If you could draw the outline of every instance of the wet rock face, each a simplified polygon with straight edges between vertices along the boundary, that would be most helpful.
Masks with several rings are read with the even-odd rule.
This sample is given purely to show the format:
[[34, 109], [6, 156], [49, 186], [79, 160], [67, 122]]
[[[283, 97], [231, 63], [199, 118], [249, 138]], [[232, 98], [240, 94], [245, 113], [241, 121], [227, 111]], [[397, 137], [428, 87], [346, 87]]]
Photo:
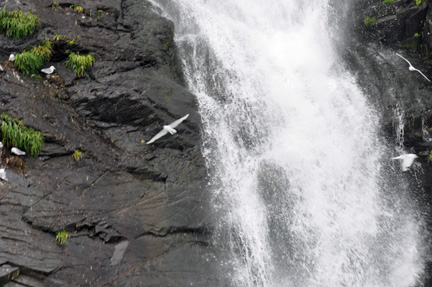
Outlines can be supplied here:
[[[184, 286], [191, 284], [198, 286], [220, 286], [215, 274], [216, 264], [210, 242], [211, 224], [209, 212], [209, 195], [205, 188], [207, 171], [200, 150], [200, 119], [195, 98], [181, 84], [182, 75], [177, 64], [173, 39], [173, 24], [156, 13], [155, 7], [143, 0], [77, 1], [57, 1], [60, 5], [53, 9], [51, 0], [32, 1], [20, 0], [0, 3], [0, 8], [17, 9], [34, 12], [41, 19], [41, 26], [34, 35], [17, 41], [0, 34], [0, 61], [3, 69], [0, 73], [0, 111], [22, 120], [24, 124], [42, 132], [45, 137], [45, 146], [38, 158], [21, 157], [22, 166], [13, 167], [12, 163], [21, 161], [7, 150], [2, 158], [7, 170], [8, 182], [0, 182], [0, 267], [14, 270], [3, 278], [28, 286]], [[56, 34], [75, 39], [73, 46], [62, 40], [54, 42], [54, 55], [44, 67], [55, 66], [59, 78], [42, 75], [42, 79], [23, 76], [12, 64], [4, 65], [10, 54], [20, 52], [31, 45], [37, 45], [42, 38], [52, 39]], [[86, 77], [78, 78], [65, 66], [67, 50], [92, 54], [97, 61]], [[165, 125], [185, 115], [190, 114], [189, 118], [177, 127], [177, 135], [168, 135], [150, 145], [145, 144]], [[64, 229], [70, 236], [63, 246], [56, 241], [56, 233]], [[78, 13], [69, 8], [73, 3], [84, 7], [84, 13]], [[76, 150], [82, 153], [82, 160], [75, 160], [72, 156]]]

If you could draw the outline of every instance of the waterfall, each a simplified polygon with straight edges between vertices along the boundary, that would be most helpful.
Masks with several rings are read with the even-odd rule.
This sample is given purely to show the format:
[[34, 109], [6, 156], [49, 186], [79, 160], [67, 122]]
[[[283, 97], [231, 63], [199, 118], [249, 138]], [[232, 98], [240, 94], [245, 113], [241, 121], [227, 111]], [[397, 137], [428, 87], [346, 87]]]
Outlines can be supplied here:
[[332, 9], [326, 0], [293, 1], [286, 0], [152, 0], [176, 25], [175, 39], [182, 61], [188, 87], [197, 96], [203, 121], [203, 153], [206, 159], [210, 177], [209, 190], [213, 195], [213, 207], [219, 216], [213, 242], [223, 251], [219, 261], [228, 271], [220, 277], [226, 276], [232, 286], [291, 286], [295, 287], [328, 286], [414, 286], [422, 272], [421, 245], [421, 223], [408, 196], [410, 185], [403, 180], [398, 164], [390, 159], [394, 152], [378, 135], [379, 114], [368, 101], [338, 56], [336, 43], [332, 39], [328, 18]]

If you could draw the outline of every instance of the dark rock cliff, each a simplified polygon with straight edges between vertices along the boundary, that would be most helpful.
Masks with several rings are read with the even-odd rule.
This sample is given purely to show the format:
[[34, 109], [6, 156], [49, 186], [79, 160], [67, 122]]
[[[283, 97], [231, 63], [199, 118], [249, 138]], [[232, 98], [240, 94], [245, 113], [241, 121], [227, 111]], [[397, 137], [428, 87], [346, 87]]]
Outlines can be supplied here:
[[[19, 160], [5, 149], [2, 159], [7, 171], [8, 182], [0, 182], [0, 267], [7, 270], [19, 268], [20, 276], [3, 276], [0, 285], [12, 279], [8, 286], [116, 286], [220, 286], [213, 274], [216, 267], [210, 242], [211, 224], [207, 206], [209, 201], [205, 186], [207, 172], [200, 149], [200, 118], [195, 97], [182, 86], [182, 73], [177, 63], [173, 34], [173, 23], [155, 14], [155, 7], [143, 0], [57, 1], [58, 6], [54, 7], [51, 0], [0, 1], [0, 8], [15, 9], [36, 14], [42, 23], [33, 35], [19, 40], [0, 35], [0, 60], [3, 71], [0, 72], [0, 111], [22, 120], [25, 125], [42, 132], [47, 140], [39, 157], [22, 157], [23, 165], [19, 171], [10, 164]], [[44, 66], [54, 65], [59, 76], [55, 78], [42, 75], [41, 79], [22, 75], [7, 59], [11, 53], [21, 52], [27, 47], [38, 44], [41, 39], [53, 39], [56, 34], [75, 40], [74, 44], [54, 40], [54, 56]], [[86, 77], [78, 78], [65, 65], [68, 50], [89, 53], [95, 57], [95, 64]], [[186, 114], [190, 117], [178, 127], [178, 134], [164, 137], [151, 145], [144, 144], [164, 125]], [[56, 233], [64, 228], [71, 236], [63, 246], [56, 241]], [[76, 149], [82, 152], [84, 158], [78, 162], [71, 157]], [[82, 6], [85, 13], [77, 13], [70, 7], [75, 4]]]

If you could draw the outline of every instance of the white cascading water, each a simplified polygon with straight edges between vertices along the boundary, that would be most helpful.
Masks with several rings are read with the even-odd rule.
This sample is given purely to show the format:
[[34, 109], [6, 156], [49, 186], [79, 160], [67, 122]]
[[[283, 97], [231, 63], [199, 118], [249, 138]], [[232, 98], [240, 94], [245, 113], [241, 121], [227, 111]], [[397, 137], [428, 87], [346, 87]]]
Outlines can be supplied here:
[[206, 157], [210, 175], [209, 190], [214, 193], [214, 208], [220, 215], [214, 241], [226, 254], [221, 261], [231, 272], [219, 275], [229, 277], [233, 286], [351, 287], [358, 286], [414, 286], [422, 272], [420, 224], [408, 199], [404, 197], [408, 184], [394, 184], [388, 178], [396, 177], [401, 171], [394, 161], [389, 160], [394, 151], [385, 147], [378, 137], [378, 116], [349, 73], [343, 68], [329, 33], [328, 20], [329, 3], [325, 0], [153, 0], [176, 24], [176, 39], [189, 89], [197, 96], [204, 125], [204, 141], [203, 152]]

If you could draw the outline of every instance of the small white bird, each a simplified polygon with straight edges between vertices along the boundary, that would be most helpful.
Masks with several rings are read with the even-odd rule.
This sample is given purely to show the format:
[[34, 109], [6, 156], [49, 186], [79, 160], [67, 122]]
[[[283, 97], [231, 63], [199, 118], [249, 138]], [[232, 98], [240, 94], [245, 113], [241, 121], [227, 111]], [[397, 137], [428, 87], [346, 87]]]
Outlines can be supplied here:
[[431, 82], [421, 71], [413, 67], [411, 63], [405, 58], [399, 54], [397, 52], [396, 55], [397, 55], [406, 61], [409, 65], [409, 70], [412, 71], [416, 71], [420, 73], [427, 81]]
[[9, 61], [13, 62], [15, 59], [15, 58], [14, 54], [11, 54], [9, 58]]
[[6, 172], [4, 168], [0, 169], [0, 179], [5, 180], [3, 181], [7, 181]]
[[27, 154], [23, 151], [15, 147], [14, 146], [11, 150], [12, 153], [18, 155], [24, 155]]
[[2, 149], [4, 145], [2, 144], [4, 143], [0, 142], [0, 149]]
[[41, 71], [46, 74], [52, 74], [56, 68], [54, 66], [50, 66], [49, 68], [42, 69]]
[[188, 118], [189, 114], [188, 114], [183, 117], [179, 119], [168, 125], [164, 125], [162, 130], [151, 139], [147, 144], [150, 144], [154, 142], [160, 138], [164, 136], [168, 133], [169, 133], [172, 135], [178, 132], [174, 129], [176, 127], [186, 119]]
[[401, 163], [402, 169], [402, 171], [407, 171], [408, 169], [413, 163], [416, 158], [418, 158], [419, 157], [415, 154], [404, 154], [399, 156], [391, 158], [391, 159], [395, 160], [396, 159], [401, 159], [402, 161], [402, 165]]

